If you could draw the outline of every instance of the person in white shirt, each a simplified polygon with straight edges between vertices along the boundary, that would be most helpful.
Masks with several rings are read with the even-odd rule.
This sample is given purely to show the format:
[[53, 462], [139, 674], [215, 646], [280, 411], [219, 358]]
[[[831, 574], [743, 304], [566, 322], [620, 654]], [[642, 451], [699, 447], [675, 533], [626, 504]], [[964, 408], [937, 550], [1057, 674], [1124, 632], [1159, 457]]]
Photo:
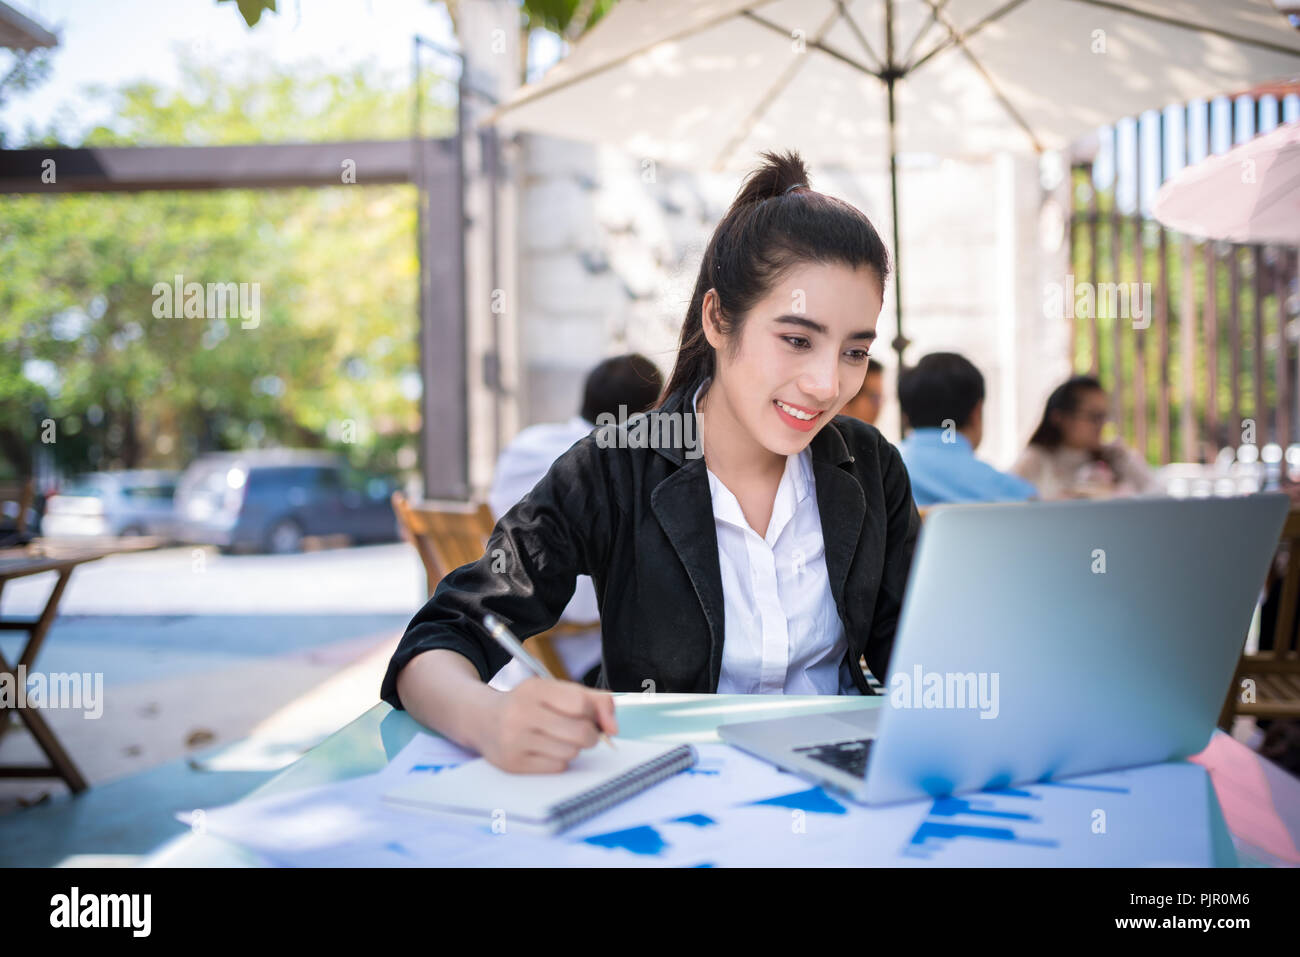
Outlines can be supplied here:
[[[747, 520], [736, 497], [710, 468], [707, 472], [713, 508], [724, 597], [725, 640], [718, 693], [858, 694], [844, 656], [847, 645], [827, 576], [824, 544], [816, 498], [810, 449], [805, 448], [796, 455], [787, 455], [765, 534], [759, 535]], [[698, 416], [700, 399], [713, 380], [707, 379], [696, 391], [692, 406]]]
[[[658, 398], [664, 381], [657, 367], [643, 355], [635, 353], [608, 358], [596, 366], [586, 377], [580, 413], [561, 423], [543, 423], [525, 428], [500, 452], [487, 502], [495, 519], [499, 519], [537, 484], [556, 460], [575, 443], [589, 434], [602, 414], [621, 420], [649, 408]], [[589, 632], [556, 639], [553, 646], [571, 676], [582, 681], [600, 661], [600, 631], [598, 627]], [[566, 623], [598, 623], [600, 618], [595, 589], [589, 576], [578, 577], [574, 594], [559, 620]], [[514, 658], [488, 682], [493, 689], [509, 690], [532, 674]]]

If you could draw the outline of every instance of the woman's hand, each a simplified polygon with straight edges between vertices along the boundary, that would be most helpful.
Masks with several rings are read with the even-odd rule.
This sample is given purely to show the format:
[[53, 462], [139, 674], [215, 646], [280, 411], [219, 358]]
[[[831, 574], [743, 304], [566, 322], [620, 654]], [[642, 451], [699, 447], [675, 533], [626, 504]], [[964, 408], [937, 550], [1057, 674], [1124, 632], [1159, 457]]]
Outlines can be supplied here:
[[477, 745], [479, 752], [492, 764], [506, 771], [518, 773], [552, 773], [563, 771], [581, 750], [597, 745], [599, 730], [611, 735], [618, 733], [611, 693], [590, 689], [577, 683], [535, 678], [528, 678], [510, 691], [497, 696]]

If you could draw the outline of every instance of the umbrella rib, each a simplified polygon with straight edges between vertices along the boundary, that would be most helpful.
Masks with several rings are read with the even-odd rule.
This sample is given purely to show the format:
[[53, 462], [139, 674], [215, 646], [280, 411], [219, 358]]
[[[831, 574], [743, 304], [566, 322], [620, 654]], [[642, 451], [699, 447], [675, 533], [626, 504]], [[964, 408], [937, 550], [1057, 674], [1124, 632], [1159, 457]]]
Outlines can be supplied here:
[[[962, 35], [964, 39], [969, 39], [988, 25], [996, 21], [1024, 3], [1027, 0], [1012, 0], [974, 24]], [[903, 68], [903, 74], [912, 72], [936, 55], [953, 46], [959, 42], [957, 34], [949, 24], [943, 23], [948, 29], [950, 35], [948, 39], [941, 42], [917, 61], [907, 64]], [[936, 20], [941, 15], [942, 9], [935, 7], [934, 3], [927, 0]]]
[[[713, 165], [715, 171], [721, 169], [729, 155], [735, 151], [748, 135], [760, 117], [771, 105], [777, 94], [791, 82], [794, 76], [809, 58], [805, 55], [794, 60], [739, 125], [736, 132], [724, 145], [717, 155]], [[842, 3], [839, 3], [839, 13], [833, 12], [818, 29], [812, 45], [817, 46], [838, 18], [844, 14]]]
[[1288, 195], [1300, 189], [1300, 172], [1286, 181], [1278, 184], [1266, 194], [1261, 196], [1254, 204], [1254, 211], [1269, 207], [1281, 201]]
[[926, 22], [916, 34], [913, 38], [908, 48], [901, 59], [902, 63], [907, 63], [918, 45], [925, 37], [937, 21], [937, 12], [942, 9], [948, 4], [949, 0], [942, 0], [937, 10], [931, 7], [930, 15]]
[[850, 15], [843, 0], [836, 0], [836, 5], [839, 9], [842, 16], [870, 58], [876, 62], [878, 74], [884, 70], [884, 62], [873, 50], [864, 34]]
[[1019, 113], [998, 87], [992, 77], [974, 55], [967, 45], [966, 40], [969, 35], [960, 34], [936, 6], [934, 0], [925, 0], [935, 11], [937, 16], [948, 31], [953, 42], [961, 51], [984, 79], [994, 96], [1001, 104], [1008, 114], [1023, 130], [1037, 152], [1043, 152], [1043, 147], [1027, 122]]
[[[880, 73], [840, 52], [824, 44], [818, 39], [807, 41], [806, 45], [822, 52], [833, 58], [866, 74], [881, 79]], [[774, 31], [784, 37], [789, 38], [789, 33], [782, 27], [775, 23], [756, 14], [751, 10], [741, 10], [740, 14], [758, 24]]]
[[[717, 26], [736, 15], [731, 11], [706, 22], [689, 26], [676, 33], [630, 51], [606, 63], [601, 63], [579, 74], [556, 82], [542, 89], [545, 78], [537, 82], [537, 88], [521, 93], [518, 98], [500, 106], [481, 121], [480, 125], [491, 125], [497, 122], [501, 116], [542, 96], [548, 95], [615, 68], [661, 44], [674, 42]], [[778, 0], [754, 0], [753, 7], [769, 5]], [[740, 14], [750, 15], [750, 10], [745, 8]], [[585, 42], [590, 42], [589, 36]]]
[[1107, 9], [1160, 23], [1164, 25], [1182, 28], [1212, 35], [1238, 43], [1293, 56], [1300, 56], [1300, 50], [1277, 43], [1250, 38], [1245, 36], [1211, 27], [1189, 23], [1170, 17], [1135, 9], [1122, 3], [1105, 0], [1071, 0], [1073, 2]]

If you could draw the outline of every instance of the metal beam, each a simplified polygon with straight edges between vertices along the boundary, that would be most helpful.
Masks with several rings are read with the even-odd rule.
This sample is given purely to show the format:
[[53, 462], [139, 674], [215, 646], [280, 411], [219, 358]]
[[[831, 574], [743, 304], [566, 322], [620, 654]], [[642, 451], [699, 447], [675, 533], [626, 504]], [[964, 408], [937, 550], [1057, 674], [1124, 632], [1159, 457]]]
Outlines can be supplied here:
[[[314, 187], [344, 185], [345, 164], [350, 160], [358, 186], [416, 182], [411, 139], [317, 143], [190, 147], [32, 148], [0, 151], [0, 193], [109, 192]], [[440, 182], [457, 175], [456, 138], [425, 140], [424, 183]]]
[[38, 48], [57, 47], [58, 41], [57, 37], [38, 23], [25, 16], [6, 3], [0, 2], [0, 48], [29, 51]]
[[445, 183], [426, 182], [422, 190], [419, 235], [421, 267], [421, 311], [419, 353], [423, 391], [421, 401], [422, 423], [420, 462], [426, 498], [469, 500], [469, 396], [467, 358], [468, 335], [465, 304], [466, 290], [464, 239], [465, 226], [463, 170], [458, 163]]

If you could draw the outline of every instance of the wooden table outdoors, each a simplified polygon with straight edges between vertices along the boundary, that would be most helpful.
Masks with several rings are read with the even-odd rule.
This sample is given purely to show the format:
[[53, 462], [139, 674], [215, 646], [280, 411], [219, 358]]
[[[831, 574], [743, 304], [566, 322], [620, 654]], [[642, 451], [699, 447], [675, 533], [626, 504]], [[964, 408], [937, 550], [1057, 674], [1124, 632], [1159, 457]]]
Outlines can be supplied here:
[[[16, 690], [19, 686], [19, 667], [25, 673], [31, 670], [47, 633], [57, 614], [58, 608], [73, 570], [79, 565], [117, 553], [139, 551], [155, 547], [162, 543], [159, 538], [137, 538], [96, 540], [85, 544], [69, 544], [38, 541], [24, 547], [0, 549], [0, 596], [9, 580], [53, 571], [57, 573], [57, 580], [40, 615], [34, 619], [0, 619], [0, 631], [26, 631], [28, 639], [16, 663], [11, 666], [0, 651], [0, 680], [11, 676]], [[16, 710], [42, 751], [50, 761], [49, 765], [0, 765], [0, 778], [35, 778], [60, 777], [75, 794], [84, 790], [89, 786], [44, 719], [35, 708], [9, 705], [0, 700], [0, 741], [9, 727], [7, 710]]]

